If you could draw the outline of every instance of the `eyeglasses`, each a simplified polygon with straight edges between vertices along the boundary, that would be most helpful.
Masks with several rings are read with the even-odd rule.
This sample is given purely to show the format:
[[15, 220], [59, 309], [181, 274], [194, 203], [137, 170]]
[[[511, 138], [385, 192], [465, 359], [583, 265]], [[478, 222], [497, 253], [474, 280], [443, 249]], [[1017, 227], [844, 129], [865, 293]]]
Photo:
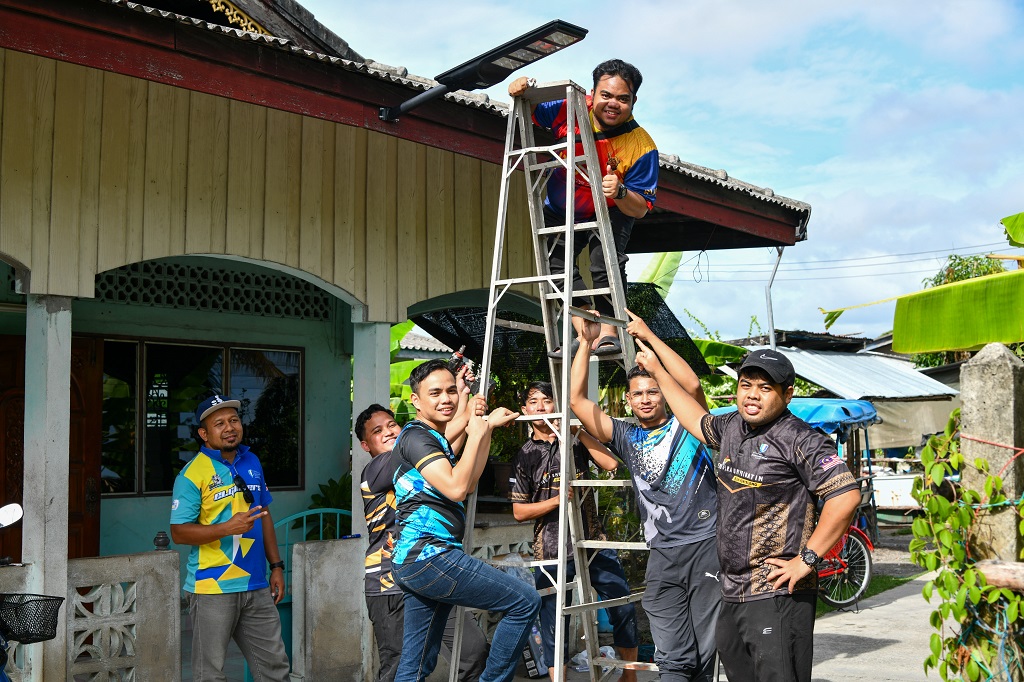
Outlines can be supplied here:
[[245, 502], [251, 505], [254, 501], [254, 495], [240, 475], [236, 473], [233, 478], [233, 482], [237, 489], [242, 492]]

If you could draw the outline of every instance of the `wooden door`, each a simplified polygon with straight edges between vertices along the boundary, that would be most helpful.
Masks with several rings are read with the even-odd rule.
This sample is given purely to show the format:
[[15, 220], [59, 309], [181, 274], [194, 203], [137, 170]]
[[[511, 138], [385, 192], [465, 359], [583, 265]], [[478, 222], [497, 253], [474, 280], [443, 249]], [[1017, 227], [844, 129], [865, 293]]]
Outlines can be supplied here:
[[[69, 558], [99, 555], [100, 488], [102, 409], [102, 340], [76, 337], [72, 341], [70, 405], [71, 409], [68, 468], [69, 474]], [[0, 336], [0, 472], [0, 505], [15, 502], [26, 504], [22, 497], [24, 462], [24, 367], [25, 352], [23, 336]], [[15, 562], [21, 560], [21, 525], [0, 531], [0, 556], [11, 556]]]

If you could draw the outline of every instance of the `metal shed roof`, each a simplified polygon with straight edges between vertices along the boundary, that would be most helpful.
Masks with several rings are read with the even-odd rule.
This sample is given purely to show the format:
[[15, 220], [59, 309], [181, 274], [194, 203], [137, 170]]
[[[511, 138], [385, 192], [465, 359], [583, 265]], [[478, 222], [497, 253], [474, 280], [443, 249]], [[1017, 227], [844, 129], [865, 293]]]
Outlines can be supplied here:
[[842, 398], [858, 400], [889, 400], [894, 401], [944, 399], [957, 395], [957, 391], [915, 370], [910, 363], [891, 358], [868, 354], [825, 351], [812, 351], [778, 346], [777, 350], [787, 356], [793, 364], [797, 375], [824, 388]]

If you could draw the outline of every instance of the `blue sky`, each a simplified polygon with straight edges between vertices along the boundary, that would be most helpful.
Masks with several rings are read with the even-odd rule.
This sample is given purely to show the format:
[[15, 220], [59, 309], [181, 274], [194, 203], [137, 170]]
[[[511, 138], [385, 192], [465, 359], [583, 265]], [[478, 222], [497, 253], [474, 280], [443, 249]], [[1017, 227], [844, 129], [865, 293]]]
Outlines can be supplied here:
[[[1024, 3], [1005, 0], [906, 2], [731, 2], [675, 0], [608, 2], [426, 3], [397, 0], [378, 10], [334, 0], [305, 0], [301, 3], [363, 56], [429, 77], [556, 17], [590, 29], [586, 40], [521, 72], [544, 81], [569, 78], [586, 84], [594, 64], [613, 56], [635, 63], [645, 75], [634, 114], [655, 138], [660, 150], [812, 204], [808, 240], [787, 249], [772, 292], [776, 327], [824, 332], [819, 306], [828, 309], [864, 303], [914, 291], [942, 265], [945, 254], [1008, 253], [999, 219], [1024, 210], [1024, 40]], [[685, 310], [726, 339], [748, 334], [753, 316], [767, 330], [764, 289], [775, 254], [767, 248], [685, 255], [668, 301], [688, 329], [695, 327]], [[831, 331], [876, 336], [892, 328], [893, 303], [846, 312]], [[632, 257], [629, 274], [637, 275], [649, 257]], [[504, 84], [488, 93], [507, 102]]]

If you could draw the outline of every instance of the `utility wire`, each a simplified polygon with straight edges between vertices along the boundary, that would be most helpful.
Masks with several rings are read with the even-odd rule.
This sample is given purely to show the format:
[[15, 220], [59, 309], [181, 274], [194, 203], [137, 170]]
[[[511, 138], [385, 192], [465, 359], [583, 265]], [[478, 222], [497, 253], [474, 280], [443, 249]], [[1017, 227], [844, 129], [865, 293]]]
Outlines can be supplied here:
[[[887, 263], [869, 263], [845, 265], [838, 265], [830, 267], [799, 267], [800, 272], [819, 270], [841, 270], [859, 268], [869, 268], [890, 267], [894, 265], [901, 265], [906, 263], [925, 262], [937, 260], [935, 256], [931, 257], [908, 259]], [[712, 273], [735, 272], [749, 272], [751, 268], [759, 267], [768, 270], [772, 268], [773, 264], [750, 264], [739, 271], [740, 264], [719, 265], [708, 265], [706, 269]], [[781, 263], [778, 271], [783, 272], [799, 265], [798, 263]], [[989, 254], [989, 249], [976, 252], [957, 255], [970, 256]], [[824, 264], [842, 262], [840, 261], [816, 261], [811, 263]]]
[[[990, 247], [1001, 246], [1007, 246], [1005, 239], [1004, 241], [991, 243], [927, 251], [911, 252], [899, 254], [885, 254], [873, 256], [838, 259], [832, 259], [813, 261], [795, 261], [787, 263], [789, 265], [797, 265], [846, 262], [887, 258], [901, 258], [907, 256], [915, 256], [935, 253], [939, 253], [948, 255], [958, 251], [982, 249], [988, 250]], [[757, 266], [767, 266], [763, 263], [739, 263], [734, 265], [738, 267]]]

